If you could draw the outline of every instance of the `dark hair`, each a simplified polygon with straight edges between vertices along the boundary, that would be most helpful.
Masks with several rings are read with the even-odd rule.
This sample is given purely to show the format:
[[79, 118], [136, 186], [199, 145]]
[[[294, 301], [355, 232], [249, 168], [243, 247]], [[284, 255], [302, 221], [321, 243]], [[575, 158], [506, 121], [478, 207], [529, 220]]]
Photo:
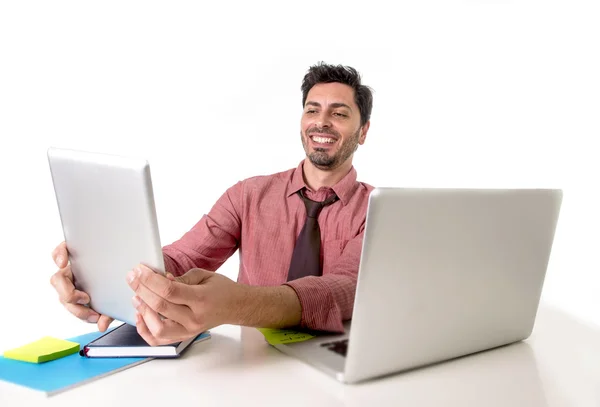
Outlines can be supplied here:
[[302, 101], [302, 106], [304, 107], [308, 93], [313, 86], [320, 83], [328, 83], [337, 82], [348, 85], [354, 89], [354, 99], [359, 109], [361, 120], [361, 127], [370, 119], [373, 101], [372, 90], [367, 86], [361, 84], [361, 77], [357, 70], [348, 66], [324, 64], [324, 61], [310, 67], [303, 80], [301, 88], [303, 94]]

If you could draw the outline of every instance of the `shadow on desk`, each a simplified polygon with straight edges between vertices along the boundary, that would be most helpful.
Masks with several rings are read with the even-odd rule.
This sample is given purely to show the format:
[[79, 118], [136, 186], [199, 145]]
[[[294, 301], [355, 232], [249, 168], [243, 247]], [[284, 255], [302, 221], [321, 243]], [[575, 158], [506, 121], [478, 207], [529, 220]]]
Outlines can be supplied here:
[[[202, 362], [202, 372], [209, 372], [250, 374], [250, 368], [253, 372], [257, 370], [274, 368], [276, 364], [289, 363], [276, 349], [268, 345], [262, 334], [256, 328], [240, 327], [234, 329], [239, 331], [240, 339], [211, 330], [211, 340], [189, 349], [185, 355], [186, 359], [193, 363], [196, 358]], [[158, 360], [153, 363], [169, 364], [169, 360]]]
[[346, 405], [360, 406], [369, 404], [374, 405], [448, 406], [466, 406], [470, 405], [493, 406], [526, 406], [530, 407], [547, 406], [542, 384], [533, 350], [528, 343], [521, 342], [511, 345], [433, 365], [345, 388], [340, 391], [340, 396], [346, 400]]
[[532, 336], [527, 340], [471, 355], [352, 386], [344, 386], [315, 370], [310, 381], [322, 390], [331, 393], [346, 406], [378, 406], [399, 405], [422, 406], [477, 406], [496, 407], [516, 406], [539, 407], [576, 405], [581, 406], [600, 406], [600, 329], [582, 323], [559, 310], [546, 307], [540, 311]]

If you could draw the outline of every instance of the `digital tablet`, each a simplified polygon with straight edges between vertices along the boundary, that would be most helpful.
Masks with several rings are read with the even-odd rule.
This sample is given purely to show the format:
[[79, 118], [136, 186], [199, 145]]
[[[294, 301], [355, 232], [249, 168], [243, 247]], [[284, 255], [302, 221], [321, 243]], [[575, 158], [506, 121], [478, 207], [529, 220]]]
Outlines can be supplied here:
[[126, 275], [138, 264], [144, 264], [164, 276], [165, 271], [154, 200], [149, 163], [144, 159], [57, 148], [49, 148], [47, 154], [65, 241], [68, 249], [70, 262], [76, 288], [89, 294], [91, 300], [90, 307], [99, 313], [135, 326], [135, 309], [132, 303], [133, 291], [126, 282]]

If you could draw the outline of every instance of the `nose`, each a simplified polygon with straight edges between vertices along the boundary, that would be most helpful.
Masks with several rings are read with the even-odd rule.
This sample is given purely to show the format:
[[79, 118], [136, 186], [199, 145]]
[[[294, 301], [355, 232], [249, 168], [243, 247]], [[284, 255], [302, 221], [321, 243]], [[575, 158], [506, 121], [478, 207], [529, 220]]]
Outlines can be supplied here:
[[327, 128], [331, 127], [331, 122], [329, 116], [326, 111], [322, 111], [316, 119], [315, 124], [316, 127], [321, 128]]

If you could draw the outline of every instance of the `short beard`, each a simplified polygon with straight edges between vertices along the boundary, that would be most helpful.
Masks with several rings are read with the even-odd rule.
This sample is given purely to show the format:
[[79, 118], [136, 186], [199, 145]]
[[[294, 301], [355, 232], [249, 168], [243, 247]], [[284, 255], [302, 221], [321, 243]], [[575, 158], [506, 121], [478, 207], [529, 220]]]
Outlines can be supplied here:
[[307, 155], [310, 161], [318, 168], [325, 169], [325, 168], [330, 169], [334, 169], [332, 168], [336, 163], [336, 155], [330, 157], [325, 151], [324, 149], [316, 148], [313, 152]]
[[308, 148], [307, 143], [301, 133], [301, 138], [307, 157], [314, 166], [322, 170], [331, 170], [335, 169], [345, 162], [357, 149], [360, 136], [360, 127], [350, 138], [346, 140], [338, 152], [330, 157], [325, 149], [317, 148], [312, 152], [308, 154]]

